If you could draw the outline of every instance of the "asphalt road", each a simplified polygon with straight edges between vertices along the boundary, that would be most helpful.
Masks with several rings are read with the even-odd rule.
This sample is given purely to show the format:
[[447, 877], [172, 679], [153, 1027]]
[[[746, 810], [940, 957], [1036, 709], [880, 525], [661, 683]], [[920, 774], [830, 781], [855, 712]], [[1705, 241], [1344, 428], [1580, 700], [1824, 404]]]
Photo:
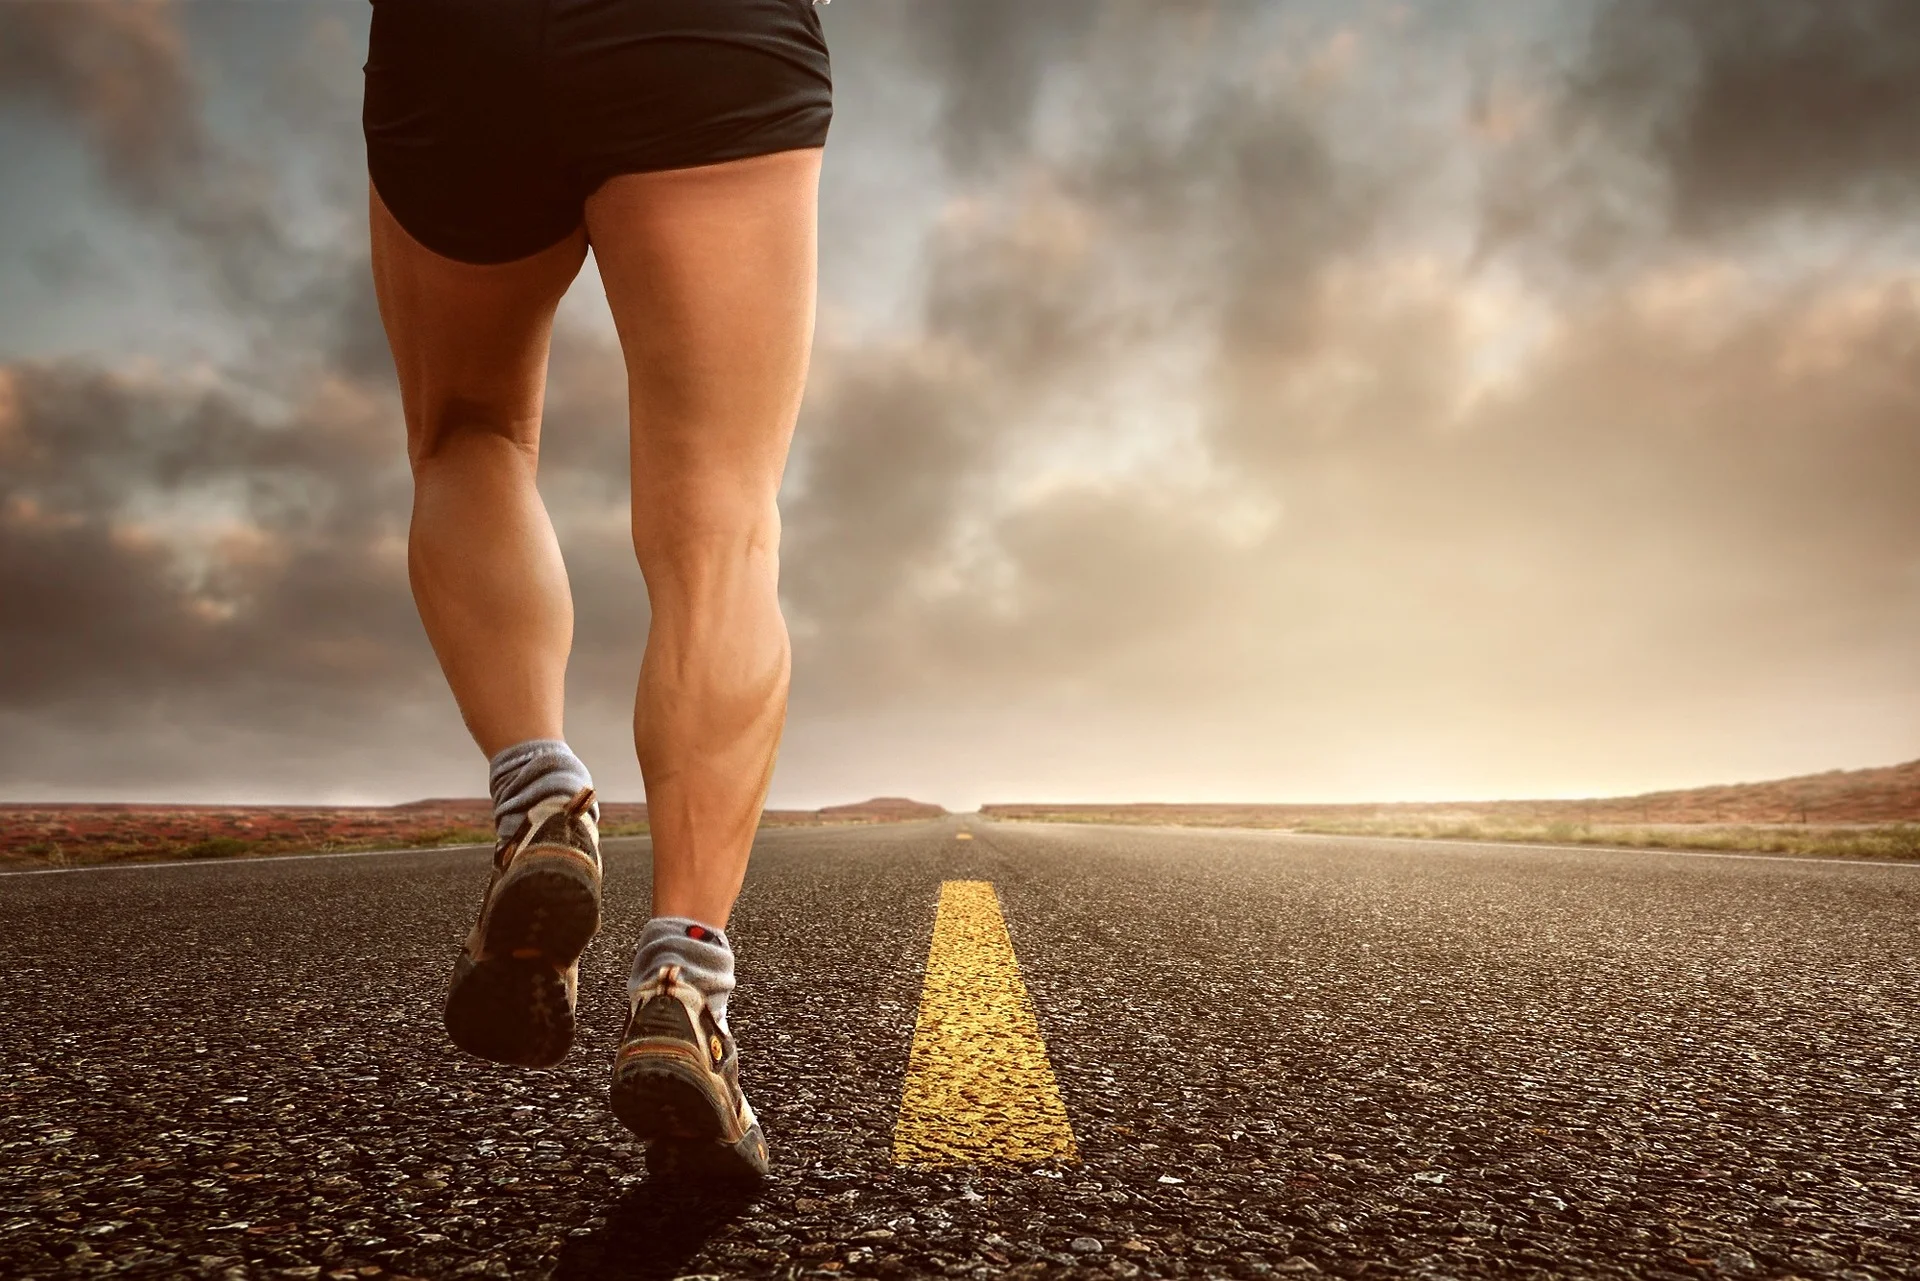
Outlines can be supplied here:
[[[1275, 834], [983, 823], [971, 817], [880, 827], [776, 830], [764, 836], [733, 924], [742, 970], [733, 1010], [749, 1092], [768, 1127], [777, 1179], [755, 1202], [690, 1199], [655, 1185], [603, 1105], [628, 953], [645, 915], [645, 842], [610, 843], [608, 926], [582, 966], [583, 1035], [561, 1069], [518, 1073], [463, 1058], [444, 1041], [437, 1001], [486, 877], [482, 851], [0, 877], [0, 1275], [670, 1277], [682, 1275], [1215, 1276], [1560, 1276], [1913, 1278], [1920, 1267], [1920, 867], [1291, 837]], [[982, 879], [996, 886], [1081, 1159], [1056, 1169], [900, 1168], [890, 1147], [941, 882]]]

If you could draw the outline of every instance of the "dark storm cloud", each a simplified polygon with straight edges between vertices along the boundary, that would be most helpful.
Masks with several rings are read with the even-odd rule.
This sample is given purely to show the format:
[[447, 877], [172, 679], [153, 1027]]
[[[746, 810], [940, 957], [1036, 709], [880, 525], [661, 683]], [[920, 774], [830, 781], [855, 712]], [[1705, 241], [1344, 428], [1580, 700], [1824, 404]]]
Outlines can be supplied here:
[[965, 375], [918, 366], [910, 358], [860, 359], [856, 368], [835, 378], [812, 421], [820, 424], [806, 450], [804, 496], [789, 505], [783, 544], [783, 591], [830, 630], [862, 618], [872, 619], [876, 608], [901, 596], [914, 572], [943, 549], [969, 479], [975, 479], [992, 452], [982, 389]]
[[[1368, 166], [1337, 156], [1308, 104], [1232, 63], [1257, 26], [1259, 11], [1187, 7], [1065, 5], [1001, 7], [960, 43], [928, 8], [907, 38], [943, 71], [939, 139], [958, 179], [956, 203], [928, 239], [917, 343], [823, 353], [800, 444], [804, 484], [789, 506], [786, 593], [821, 638], [798, 659], [815, 682], [802, 698], [871, 699], [888, 687], [986, 679], [1003, 689], [1083, 669], [1102, 642], [1127, 646], [1191, 619], [1165, 602], [1194, 599], [1194, 586], [1220, 582], [1215, 563], [1239, 558], [1180, 507], [1098, 488], [1075, 490], [1044, 511], [995, 515], [991, 555], [1009, 568], [1019, 608], [983, 615], [976, 595], [946, 605], [914, 604], [914, 584], [934, 573], [992, 504], [1008, 458], [1057, 432], [1057, 418], [1083, 404], [1128, 363], [1196, 327], [1210, 334], [1224, 394], [1213, 437], [1224, 452], [1265, 456], [1304, 427], [1231, 390], [1244, 367], [1284, 362], [1307, 347], [1322, 301], [1314, 281], [1369, 238], [1381, 195]], [[1042, 158], [1032, 147], [1047, 72], [1075, 105], [1071, 142]], [[955, 109], [986, 86], [999, 86], [994, 111]]]
[[[363, 786], [392, 763], [416, 781], [422, 768], [383, 727], [424, 719], [423, 752], [465, 762], [458, 724], [408, 596], [404, 547], [409, 499], [397, 389], [373, 292], [363, 231], [365, 184], [358, 134], [358, 53], [327, 8], [314, 11], [294, 50], [259, 55], [275, 65], [263, 104], [280, 136], [262, 153], [297, 163], [248, 175], [236, 167], [232, 139], [214, 136], [175, 5], [11, 6], [0, 12], [11, 58], [45, 64], [35, 81], [12, 84], [11, 107], [55, 118], [85, 144], [123, 206], [197, 256], [249, 342], [235, 368], [165, 369], [107, 354], [0, 363], [0, 594], [15, 602], [0, 626], [0, 775], [47, 785], [113, 777], [192, 788], [243, 761], [235, 792], [299, 784], [316, 759], [321, 786]], [[596, 691], [631, 686], [646, 615], [624, 528], [611, 537], [598, 511], [623, 498], [625, 377], [616, 347], [595, 338], [563, 333], [554, 353], [547, 461], [585, 632], [576, 669]], [[347, 222], [345, 239], [287, 234], [296, 196]], [[182, 736], [208, 755], [196, 765], [178, 763]], [[212, 214], [239, 208], [251, 216], [221, 226]], [[111, 752], [88, 735], [126, 734]], [[127, 117], [143, 101], [153, 106], [152, 120]], [[286, 748], [262, 756], [261, 735]]]
[[[173, 0], [61, 0], [0, 5], [0, 106], [28, 107], [61, 121], [85, 140], [106, 188], [135, 213], [169, 229], [189, 268], [215, 289], [222, 300], [250, 313], [271, 307], [290, 317], [306, 315], [317, 285], [300, 271], [307, 264], [287, 235], [288, 205], [270, 159], [282, 150], [272, 144], [241, 147], [207, 129], [204, 97]], [[297, 111], [300, 81], [292, 76], [283, 85], [284, 106]]]
[[[408, 595], [405, 544], [409, 494], [398, 409], [384, 380], [368, 384], [330, 373], [304, 386], [290, 407], [242, 395], [222, 381], [203, 386], [172, 371], [110, 369], [75, 360], [0, 364], [0, 597], [8, 600], [0, 634], [0, 775], [44, 787], [96, 789], [117, 778], [143, 788], [170, 787], [235, 796], [264, 790], [392, 787], [426, 789], [436, 762], [466, 763], [470, 752]], [[581, 636], [573, 672], [587, 699], [627, 702], [647, 617], [623, 519], [582, 522], [610, 504], [600, 457], [617, 437], [594, 377], [558, 397], [548, 424], [562, 459], [548, 488], [567, 543]], [[562, 375], [594, 366], [591, 344], [560, 364]], [[459, 768], [438, 789], [473, 787]]]
[[1681, 230], [1707, 232], [1783, 211], [1867, 211], [1906, 217], [1920, 188], [1920, 8], [1904, 0], [1776, 0], [1734, 6], [1705, 0], [1624, 0], [1606, 8], [1595, 33], [1593, 54], [1576, 92], [1573, 108], [1631, 120], [1652, 108], [1646, 142], [1671, 181], [1673, 214]]
[[214, 692], [250, 677], [313, 694], [340, 684], [368, 696], [419, 669], [418, 625], [403, 609], [404, 567], [390, 551], [406, 498], [384, 414], [346, 387], [323, 393], [279, 422], [265, 422], [226, 394], [73, 364], [17, 364], [0, 371], [7, 391], [0, 478], [0, 595], [9, 600], [8, 627], [0, 631], [0, 699], [12, 708], [110, 702], [161, 688]]
[[[236, 319], [251, 348], [238, 369], [165, 370], [115, 351], [0, 364], [0, 594], [11, 602], [0, 630], [0, 772], [23, 787], [84, 790], [165, 784], [204, 794], [209, 780], [240, 767], [227, 795], [289, 785], [316, 756], [337, 755], [376, 722], [404, 720], [412, 707], [444, 701], [404, 588], [404, 470], [380, 368], [369, 356], [365, 252], [289, 235], [289, 176], [264, 161], [304, 154], [306, 191], [324, 190], [339, 148], [244, 148], [210, 128], [207, 94], [176, 4], [75, 2], [0, 6], [0, 106], [22, 123], [67, 136], [91, 158], [102, 189], [122, 213], [161, 233], [158, 243]], [[290, 58], [276, 82], [280, 114], [327, 135], [352, 128], [352, 117]], [[182, 298], [183, 314], [205, 302]]]
[[1782, 215], [1908, 220], [1920, 186], [1920, 8], [1904, 0], [1762, 0], [1734, 5], [1701, 0], [1614, 0], [1599, 7], [1584, 51], [1552, 93], [1546, 129], [1512, 157], [1493, 189], [1493, 231], [1549, 232], [1585, 266], [1635, 245], [1640, 252], [1663, 243], [1669, 230], [1691, 238], [1739, 231]]
[[981, 0], [965, 5], [914, 5], [908, 8], [909, 49], [942, 92], [936, 137], [948, 161], [963, 172], [972, 172], [1030, 148], [1036, 107], [1049, 75], [1080, 56], [1104, 6], [1099, 0], [1071, 0], [1037, 5], [1016, 0]]
[[53, 4], [10, 4], [0, 9], [0, 94], [37, 103], [77, 122], [96, 148], [106, 177], [124, 196], [153, 207], [167, 202], [198, 176], [211, 148], [201, 129], [199, 93], [169, 3], [117, 3], [112, 0], [66, 0]]

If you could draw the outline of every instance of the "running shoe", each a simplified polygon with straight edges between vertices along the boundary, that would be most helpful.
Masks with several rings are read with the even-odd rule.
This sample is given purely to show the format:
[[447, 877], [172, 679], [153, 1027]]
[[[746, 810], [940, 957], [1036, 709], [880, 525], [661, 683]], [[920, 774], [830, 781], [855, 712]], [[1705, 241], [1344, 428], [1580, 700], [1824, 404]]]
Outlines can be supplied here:
[[498, 842], [489, 886], [478, 919], [457, 961], [445, 1006], [445, 1025], [454, 1042], [469, 1053], [495, 1062], [530, 1067], [551, 1067], [562, 1060], [574, 1035], [579, 958], [600, 926], [601, 866], [594, 790], [587, 786], [571, 797], [555, 797], [535, 805], [514, 836]]
[[618, 1121], [648, 1144], [646, 1162], [654, 1176], [757, 1186], [768, 1174], [768, 1153], [763, 1132], [740, 1087], [737, 1047], [729, 1030], [714, 1017], [701, 991], [682, 979], [680, 966], [664, 963], [630, 998], [630, 1014], [616, 1055], [610, 1105]]

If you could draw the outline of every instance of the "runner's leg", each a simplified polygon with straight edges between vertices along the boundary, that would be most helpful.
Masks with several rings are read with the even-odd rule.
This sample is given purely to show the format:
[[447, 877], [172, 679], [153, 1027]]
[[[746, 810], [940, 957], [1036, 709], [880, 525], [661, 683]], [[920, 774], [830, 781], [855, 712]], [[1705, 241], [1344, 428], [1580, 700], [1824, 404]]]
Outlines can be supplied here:
[[370, 190], [372, 265], [379, 306], [398, 369], [415, 487], [408, 551], [409, 575], [421, 619], [467, 725], [488, 756], [530, 739], [562, 739], [564, 675], [572, 637], [573, 612], [565, 570], [535, 479], [549, 343], [555, 309], [586, 256], [585, 229], [529, 257], [502, 264], [476, 265], [440, 256], [417, 242], [396, 222], [377, 192]]
[[776, 501], [808, 367], [815, 303], [816, 204], [822, 149], [810, 147], [687, 169], [617, 175], [587, 200], [588, 231], [622, 343], [629, 375], [634, 543], [653, 611], [635, 707], [635, 743], [647, 791], [654, 860], [654, 917], [685, 917], [723, 927], [739, 891], [784, 724], [790, 667], [790, 642], [777, 597], [780, 518]]

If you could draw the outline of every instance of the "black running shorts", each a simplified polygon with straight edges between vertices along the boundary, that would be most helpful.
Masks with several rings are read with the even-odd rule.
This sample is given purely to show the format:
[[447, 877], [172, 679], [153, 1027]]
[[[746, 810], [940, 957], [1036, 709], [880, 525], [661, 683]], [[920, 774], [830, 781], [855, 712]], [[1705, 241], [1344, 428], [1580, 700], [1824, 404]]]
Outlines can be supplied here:
[[688, 167], [824, 144], [833, 110], [829, 58], [814, 0], [373, 0], [362, 115], [371, 181], [398, 222], [415, 239], [444, 256], [480, 264], [515, 260], [555, 244], [580, 226], [585, 198], [611, 175]]

